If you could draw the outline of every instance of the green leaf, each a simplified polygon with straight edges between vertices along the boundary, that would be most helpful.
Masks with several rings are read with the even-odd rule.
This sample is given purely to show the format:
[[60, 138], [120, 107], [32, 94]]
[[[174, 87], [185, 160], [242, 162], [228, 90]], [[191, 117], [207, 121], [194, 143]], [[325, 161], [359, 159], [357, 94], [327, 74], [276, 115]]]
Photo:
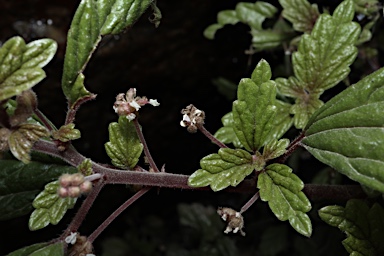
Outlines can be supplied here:
[[101, 35], [114, 34], [120, 33], [127, 27], [133, 25], [135, 21], [139, 18], [152, 2], [152, 0], [102, 0], [98, 1], [90, 0], [82, 0], [78, 7], [71, 24], [67, 40], [67, 44], [62, 81], [62, 89], [69, 102], [69, 104], [72, 108], [79, 100], [93, 95], [84, 87], [84, 77], [83, 72], [94, 51], [101, 40]]
[[249, 3], [241, 2], [237, 4], [235, 10], [225, 10], [218, 13], [217, 18], [217, 23], [213, 24], [206, 28], [204, 32], [204, 36], [209, 39], [213, 39], [217, 30], [222, 28], [226, 25], [229, 24], [233, 25], [239, 22], [244, 23], [248, 25], [252, 28], [258, 30], [262, 30], [262, 24], [266, 18], [272, 18], [278, 10], [274, 6], [266, 2], [260, 1], [255, 2], [257, 3]]
[[201, 187], [209, 185], [213, 191], [218, 191], [230, 186], [236, 186], [257, 167], [252, 160], [252, 155], [245, 151], [240, 149], [221, 148], [218, 152], [218, 154], [212, 154], [201, 159], [200, 164], [202, 168], [193, 173], [188, 180], [188, 184], [193, 187]]
[[34, 252], [42, 248], [47, 246], [50, 243], [39, 243], [35, 244], [28, 246], [22, 248], [12, 252], [6, 255], [9, 256], [24, 256], [29, 255]]
[[310, 33], [319, 15], [320, 15], [318, 9], [317, 4], [313, 4], [311, 5], [308, 1], [304, 0], [289, 1], [287, 0], [279, 0], [279, 2], [283, 8], [282, 16], [293, 24], [293, 27], [296, 31]]
[[61, 126], [59, 129], [59, 130], [52, 131], [52, 137], [57, 140], [59, 140], [63, 142], [67, 142], [71, 140], [79, 139], [81, 136], [81, 134], [79, 130], [74, 128], [75, 126], [75, 124], [73, 123], [69, 123], [69, 124]]
[[44, 228], [45, 227], [50, 224], [56, 225], [61, 220], [68, 209], [72, 209], [76, 202], [78, 198], [69, 198], [71, 197], [63, 198], [59, 197], [57, 191], [59, 187], [59, 181], [54, 181], [47, 184], [42, 192], [34, 199], [33, 204], [35, 209], [32, 213], [29, 220], [29, 227], [32, 231]]
[[383, 193], [384, 189], [384, 151], [384, 116], [382, 112], [384, 105], [384, 69], [380, 69], [345, 90], [330, 100], [312, 116], [306, 128], [305, 137], [302, 142], [303, 146], [320, 161], [330, 166], [351, 179]]
[[26, 45], [24, 41], [21, 37], [13, 37], [4, 43], [0, 49], [0, 101], [10, 98], [19, 94], [23, 91], [28, 90], [45, 78], [45, 73], [42, 69], [53, 57], [57, 49], [57, 43], [50, 39], [42, 39], [34, 41]]
[[263, 157], [266, 161], [269, 160], [276, 158], [282, 155], [286, 152], [286, 149], [289, 144], [289, 140], [287, 139], [281, 139], [279, 140], [273, 140], [268, 143], [264, 146], [263, 153]]
[[270, 139], [278, 139], [282, 137], [292, 126], [293, 122], [293, 119], [290, 114], [290, 109], [292, 105], [288, 103], [283, 102], [279, 100], [275, 100], [275, 105], [277, 109], [276, 114], [273, 121], [273, 126], [269, 134]]
[[47, 246], [33, 252], [34, 253], [29, 254], [29, 256], [62, 256], [66, 255], [64, 253], [65, 244], [62, 242], [56, 242], [58, 243], [51, 244]]
[[232, 112], [230, 112], [223, 116], [221, 120], [224, 126], [219, 129], [214, 135], [218, 140], [226, 144], [232, 143], [236, 148], [240, 148], [243, 147], [236, 135], [233, 128], [234, 124], [233, 116]]
[[109, 132], [109, 139], [110, 141], [105, 144], [105, 148], [108, 155], [112, 160], [112, 164], [120, 168], [132, 168], [136, 165], [143, 150], [143, 146], [140, 141], [137, 135], [133, 122], [130, 122], [126, 117], [120, 116], [117, 124], [116, 122], [110, 124], [108, 128]]
[[11, 135], [9, 137], [8, 141], [9, 147], [14, 157], [27, 164], [30, 160], [30, 153], [34, 143], [40, 139], [44, 137], [49, 137], [49, 131], [44, 127], [40, 125], [34, 124], [25, 123], [19, 126], [17, 130], [12, 131]]
[[319, 215], [321, 219], [330, 225], [338, 228], [346, 234], [347, 238], [342, 242], [347, 251], [353, 255], [362, 255], [366, 256], [373, 255], [382, 255], [384, 252], [384, 245], [382, 242], [384, 238], [384, 210], [380, 205], [376, 203], [370, 208], [368, 207], [366, 203], [360, 200], [353, 199], [348, 201], [345, 207], [337, 206], [326, 206], [319, 210]]
[[288, 166], [280, 164], [273, 164], [266, 167], [265, 171], [258, 176], [258, 181], [257, 186], [260, 190], [260, 197], [263, 201], [267, 201], [269, 206], [278, 219], [283, 221], [288, 220], [293, 228], [302, 235], [310, 237], [312, 232], [312, 227], [310, 219], [306, 213], [311, 209], [311, 204], [305, 195], [301, 190], [303, 189], [304, 185], [300, 178], [296, 176]]
[[233, 104], [233, 108], [234, 130], [242, 145], [249, 151], [255, 152], [271, 139], [269, 135], [273, 127], [273, 122], [276, 111], [275, 101], [276, 93], [276, 88], [273, 81], [267, 81], [269, 75], [261, 76], [255, 75], [258, 73], [258, 69], [264, 72], [266, 70], [265, 65], [269, 65], [263, 60], [261, 60], [253, 73], [254, 80], [260, 79], [257, 83], [247, 78], [241, 80], [238, 89], [238, 99]]
[[149, 7], [153, 0], [114, 0], [111, 5], [107, 7], [107, 0], [101, 1], [98, 7], [101, 5], [103, 5], [101, 17], [105, 17], [106, 10], [109, 13], [103, 21], [103, 24], [101, 28], [101, 35], [112, 34], [117, 34], [122, 32], [125, 28], [133, 25], [136, 21], [145, 11]]
[[73, 173], [77, 172], [76, 168], [61, 165], [49, 164], [44, 164], [36, 162], [31, 162], [28, 164], [23, 164], [22, 162], [14, 160], [0, 160], [0, 180], [2, 181], [0, 184], [0, 220], [7, 220], [27, 214], [33, 210], [32, 203], [35, 197], [45, 185], [47, 183], [57, 179], [62, 173]]
[[349, 67], [357, 56], [357, 48], [354, 46], [360, 33], [360, 26], [356, 23], [351, 21], [354, 15], [353, 2], [349, 0], [341, 3], [334, 12], [333, 16], [326, 14], [322, 14], [317, 21], [310, 35], [306, 34], [303, 35], [297, 52], [294, 53], [292, 59], [295, 76], [303, 83], [305, 88], [310, 93], [322, 91], [331, 88], [347, 77], [350, 71]]

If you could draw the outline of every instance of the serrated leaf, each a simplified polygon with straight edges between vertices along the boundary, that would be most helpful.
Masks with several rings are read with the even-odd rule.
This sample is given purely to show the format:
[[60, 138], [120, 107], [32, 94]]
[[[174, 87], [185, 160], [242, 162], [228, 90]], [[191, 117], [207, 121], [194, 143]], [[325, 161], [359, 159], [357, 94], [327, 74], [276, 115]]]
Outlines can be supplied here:
[[258, 30], [262, 30], [262, 24], [266, 18], [272, 18], [278, 10], [274, 6], [266, 2], [261, 1], [257, 1], [255, 4], [251, 3], [241, 2], [237, 4], [235, 10], [225, 10], [218, 13], [217, 18], [217, 23], [211, 25], [206, 28], [204, 32], [204, 36], [209, 39], [213, 39], [217, 30], [222, 28], [226, 25], [229, 24], [233, 25], [239, 22], [244, 23], [248, 25], [252, 28]]
[[78, 198], [69, 198], [71, 197], [63, 198], [59, 197], [57, 191], [59, 187], [59, 181], [54, 181], [47, 184], [42, 192], [34, 199], [33, 204], [35, 208], [30, 217], [29, 222], [29, 226], [30, 230], [37, 230], [45, 227], [50, 224], [56, 225], [63, 217], [68, 209], [73, 208]]
[[212, 154], [201, 159], [200, 164], [202, 168], [198, 170], [189, 177], [188, 184], [193, 187], [201, 187], [209, 185], [213, 191], [218, 191], [230, 186], [236, 186], [257, 167], [253, 164], [252, 155], [245, 151], [240, 149], [221, 148], [218, 152], [218, 154]]
[[232, 143], [236, 148], [240, 148], [243, 147], [236, 135], [233, 128], [234, 124], [233, 116], [232, 112], [230, 112], [223, 116], [221, 120], [224, 126], [219, 129], [214, 135], [218, 140], [226, 144]]
[[106, 0], [97, 1], [91, 0], [82, 0], [79, 5], [72, 21], [67, 40], [67, 44], [62, 81], [62, 89], [69, 102], [69, 106], [73, 107], [80, 99], [88, 97], [92, 95], [84, 86], [84, 78], [83, 71], [101, 39], [101, 35], [114, 34], [120, 33], [127, 27], [133, 25], [135, 21], [139, 18], [152, 2], [151, 0], [146, 0], [142, 1], [136, 0], [114, 0], [110, 1]]
[[319, 210], [319, 215], [321, 219], [330, 225], [338, 228], [347, 234], [347, 238], [342, 242], [347, 251], [353, 255], [362, 255], [366, 256], [373, 255], [382, 255], [384, 252], [384, 246], [382, 242], [384, 238], [384, 210], [380, 205], [376, 203], [370, 208], [368, 207], [366, 203], [360, 200], [353, 199], [348, 201], [345, 207], [337, 206], [326, 206]]
[[263, 153], [263, 157], [266, 161], [269, 160], [276, 158], [282, 155], [286, 152], [286, 149], [289, 144], [289, 140], [287, 139], [281, 139], [279, 140], [273, 140], [268, 143], [264, 146]]
[[270, 132], [268, 137], [272, 140], [281, 138], [292, 126], [293, 122], [293, 119], [290, 114], [290, 109], [292, 105], [288, 103], [283, 102], [279, 100], [275, 100], [275, 105], [277, 109], [276, 114], [273, 121], [273, 126]]
[[260, 197], [263, 201], [267, 201], [269, 206], [278, 219], [283, 221], [288, 220], [293, 228], [302, 235], [310, 237], [312, 232], [312, 227], [310, 219], [306, 213], [311, 209], [311, 204], [305, 195], [301, 190], [303, 189], [304, 185], [300, 178], [296, 176], [288, 166], [280, 164], [273, 164], [266, 167], [265, 171], [258, 176], [258, 181], [257, 186], [260, 190]]
[[305, 84], [305, 87], [310, 93], [331, 88], [344, 79], [348, 75], [350, 71], [349, 67], [357, 56], [357, 48], [354, 46], [360, 33], [360, 26], [356, 23], [351, 21], [354, 15], [353, 4], [351, 0], [348, 0], [341, 3], [336, 9], [333, 16], [326, 14], [322, 14], [317, 21], [310, 35], [306, 34], [303, 35], [297, 52], [294, 53], [292, 60], [294, 72], [296, 77]]
[[363, 79], [356, 84], [351, 86], [333, 98], [315, 113], [308, 123], [302, 143], [307, 150], [319, 160], [352, 179], [364, 185], [384, 193], [384, 173], [381, 171], [384, 167], [384, 116], [382, 111], [384, 106], [384, 69], [381, 69]]
[[110, 124], [108, 128], [110, 141], [105, 144], [105, 148], [108, 155], [112, 160], [112, 164], [120, 168], [132, 168], [136, 165], [143, 150], [143, 146], [140, 141], [137, 135], [133, 122], [130, 122], [126, 117], [120, 116], [117, 124], [116, 122]]
[[[234, 130], [242, 145], [249, 151], [255, 152], [259, 149], [270, 139], [269, 135], [273, 127], [273, 122], [276, 111], [275, 101], [276, 93], [276, 88], [274, 82], [271, 81], [263, 82], [256, 84], [250, 79], [245, 78], [240, 81], [238, 89], [238, 99], [233, 104], [233, 110], [232, 110], [234, 122]], [[261, 68], [261, 66], [257, 66], [256, 69]]]
[[50, 243], [39, 243], [35, 244], [28, 246], [22, 248], [12, 252], [6, 255], [9, 256], [24, 256], [29, 255], [34, 252], [42, 248], [47, 246]]
[[52, 131], [52, 137], [57, 140], [59, 140], [63, 142], [68, 142], [68, 141], [77, 139], [81, 137], [81, 134], [79, 130], [74, 128], [75, 126], [75, 124], [74, 123], [70, 123], [62, 126], [57, 130]]
[[26, 123], [19, 126], [16, 130], [12, 131], [9, 137], [8, 141], [9, 147], [14, 157], [27, 164], [30, 160], [30, 153], [34, 143], [43, 137], [48, 137], [49, 133], [47, 129], [40, 125]]
[[296, 31], [310, 33], [319, 15], [320, 15], [318, 9], [317, 4], [313, 4], [311, 5], [308, 1], [304, 0], [296, 0], [292, 1], [284, 0], [279, 0], [279, 2], [283, 8], [282, 16], [286, 19], [292, 23], [293, 27]]
[[45, 73], [41, 68], [47, 64], [51, 60], [57, 49], [57, 43], [50, 39], [43, 39], [34, 41], [26, 45], [24, 41], [21, 37], [13, 37], [5, 42], [0, 49], [0, 101], [10, 98], [19, 94], [23, 91], [31, 88], [45, 78]]

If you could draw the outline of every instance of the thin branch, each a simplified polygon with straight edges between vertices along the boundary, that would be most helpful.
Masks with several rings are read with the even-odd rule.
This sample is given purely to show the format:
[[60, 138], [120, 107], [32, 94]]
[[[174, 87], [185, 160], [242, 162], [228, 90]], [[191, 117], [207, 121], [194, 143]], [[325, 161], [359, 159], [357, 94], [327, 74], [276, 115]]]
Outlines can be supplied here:
[[77, 232], [78, 229], [84, 220], [86, 216], [102, 188], [104, 187], [105, 183], [101, 178], [96, 184], [83, 202], [76, 214], [67, 228], [63, 233], [59, 239], [63, 240], [72, 232]]
[[209, 139], [212, 141], [211, 142], [215, 143], [217, 145], [221, 148], [228, 148], [228, 146], [223, 143], [213, 136], [204, 126], [205, 125], [197, 125], [198, 129]]
[[95, 242], [94, 241], [106, 227], [108, 227], [113, 220], [117, 217], [128, 207], [143, 195], [150, 190], [150, 187], [146, 187], [144, 188], [143, 188], [135, 194], [124, 203], [107, 218], [90, 236], [89, 234], [88, 241], [91, 243]]
[[51, 123], [46, 117], [40, 110], [36, 108], [35, 110], [34, 108], [34, 113], [40, 120], [46, 128], [50, 131], [54, 130], [54, 128]]
[[136, 118], [133, 120], [136, 131], [140, 140], [143, 145], [145, 156], [146, 156], [151, 168], [155, 171], [153, 172], [159, 172], [159, 170], [151, 155], [145, 139], [142, 132], [139, 124], [137, 118]]
[[241, 214], [248, 210], [249, 207], [251, 206], [258, 200], [259, 196], [259, 190], [258, 192], [254, 194], [248, 202], [241, 208], [240, 212]]
[[276, 162], [281, 163], [285, 163], [285, 162], [290, 155], [295, 151], [298, 146], [299, 148], [301, 142], [305, 136], [305, 132], [303, 131], [300, 135], [293, 140], [287, 148], [286, 152], [276, 160]]

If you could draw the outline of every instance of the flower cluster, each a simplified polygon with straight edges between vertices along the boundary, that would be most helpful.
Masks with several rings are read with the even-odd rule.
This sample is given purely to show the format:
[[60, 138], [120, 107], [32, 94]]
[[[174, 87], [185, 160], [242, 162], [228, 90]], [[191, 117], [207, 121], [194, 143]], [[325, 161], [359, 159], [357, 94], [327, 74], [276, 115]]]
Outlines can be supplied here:
[[191, 104], [181, 111], [182, 115], [183, 113], [183, 118], [180, 124], [183, 127], [187, 127], [188, 132], [193, 133], [197, 132], [198, 127], [204, 124], [205, 114], [205, 112], [196, 108], [193, 104]]
[[142, 97], [136, 96], [136, 89], [134, 88], [130, 88], [125, 95], [122, 93], [118, 94], [115, 102], [113, 108], [118, 115], [121, 116], [126, 116], [127, 119], [131, 121], [135, 119], [138, 110], [145, 105], [149, 104], [153, 106], [158, 106], [161, 104], [155, 99], [149, 99], [149, 101], [147, 97]]
[[90, 192], [92, 188], [92, 182], [89, 180], [85, 179], [84, 175], [80, 173], [76, 173], [74, 174], [64, 174], [59, 178], [59, 182], [60, 186], [58, 190], [58, 192], [59, 196], [64, 198], [67, 197], [73, 197], [71, 198], [79, 197], [81, 194]]
[[245, 232], [242, 230], [244, 227], [244, 222], [243, 217], [240, 212], [235, 211], [231, 208], [225, 207], [219, 207], [217, 211], [217, 212], [221, 217], [223, 220], [227, 222], [227, 226], [224, 232], [224, 233], [228, 234], [230, 232], [236, 233], [240, 231], [240, 235], [245, 236]]
[[76, 232], [71, 232], [71, 234], [65, 238], [65, 242], [68, 244], [72, 244], [73, 245], [68, 254], [70, 256], [80, 255], [87, 256], [96, 256], [92, 253], [93, 251], [93, 247], [91, 243], [86, 239], [88, 238], [84, 236], [80, 236], [80, 234]]

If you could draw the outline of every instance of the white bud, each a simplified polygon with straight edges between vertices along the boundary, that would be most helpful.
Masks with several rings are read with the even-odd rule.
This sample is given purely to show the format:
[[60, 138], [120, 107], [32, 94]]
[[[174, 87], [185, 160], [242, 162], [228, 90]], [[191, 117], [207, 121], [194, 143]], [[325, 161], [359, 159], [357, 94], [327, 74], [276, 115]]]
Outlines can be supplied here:
[[127, 115], [126, 118], [130, 121], [134, 120], [136, 117], [137, 116], [133, 113], [131, 113]]
[[137, 112], [141, 107], [135, 100], [134, 100], [129, 103], [131, 107], [135, 108]]
[[65, 238], [65, 242], [68, 244], [72, 244], [72, 245], [76, 243], [77, 233], [75, 232], [71, 232], [71, 234]]
[[155, 99], [150, 99], [149, 101], [149, 105], [150, 103], [152, 106], [156, 106], [155, 107], [160, 105], [160, 103]]

